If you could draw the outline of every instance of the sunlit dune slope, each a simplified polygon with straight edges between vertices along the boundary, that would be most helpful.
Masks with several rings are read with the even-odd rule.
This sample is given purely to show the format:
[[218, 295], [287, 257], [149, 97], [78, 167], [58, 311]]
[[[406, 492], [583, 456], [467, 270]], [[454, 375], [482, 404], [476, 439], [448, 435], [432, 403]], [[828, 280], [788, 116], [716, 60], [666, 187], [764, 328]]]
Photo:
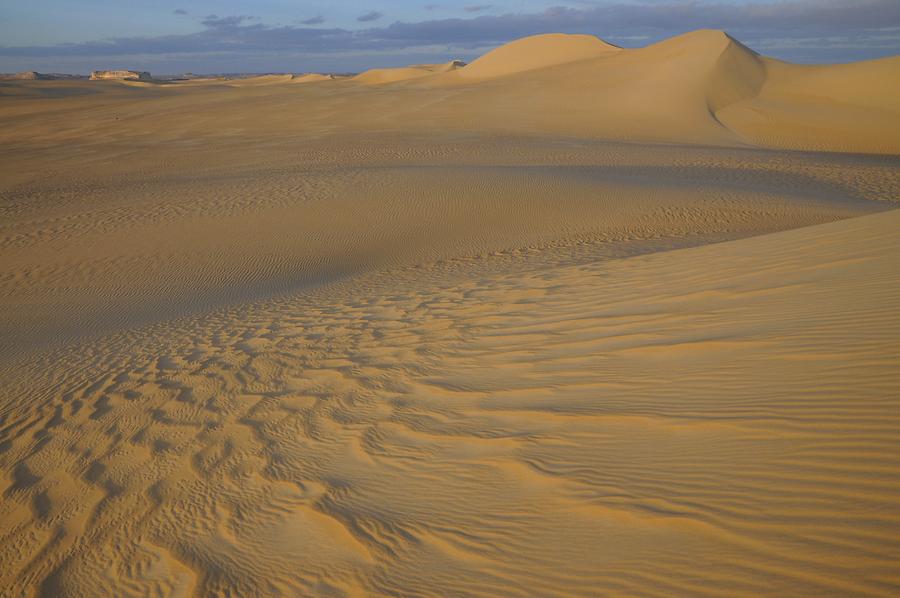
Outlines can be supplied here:
[[528, 71], [609, 54], [621, 49], [607, 43], [594, 36], [588, 35], [544, 34], [524, 38], [506, 44], [485, 54], [458, 72], [459, 77], [466, 80], [498, 77], [522, 71]]
[[1, 369], [3, 499], [0, 503], [0, 584], [14, 596], [36, 588], [45, 595], [254, 594], [569, 596], [677, 594], [895, 596], [900, 590], [900, 526], [895, 509], [900, 493], [900, 383], [898, 379], [900, 210], [734, 242], [591, 264], [449, 279], [438, 270], [425, 269], [329, 290], [131, 330]]

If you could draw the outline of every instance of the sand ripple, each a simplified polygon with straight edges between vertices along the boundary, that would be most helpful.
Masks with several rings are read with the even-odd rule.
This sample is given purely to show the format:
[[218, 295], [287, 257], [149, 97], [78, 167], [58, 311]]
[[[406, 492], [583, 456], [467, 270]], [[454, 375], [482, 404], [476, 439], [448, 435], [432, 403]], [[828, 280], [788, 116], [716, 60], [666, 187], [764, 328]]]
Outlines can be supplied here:
[[439, 275], [326, 297], [307, 296], [158, 325], [48, 356], [44, 362], [4, 373], [1, 464], [7, 473], [0, 512], [0, 574], [10, 596], [34, 587], [49, 595], [367, 594], [458, 595], [733, 594], [895, 595], [900, 587], [898, 383], [898, 211], [712, 246], [444, 284]]

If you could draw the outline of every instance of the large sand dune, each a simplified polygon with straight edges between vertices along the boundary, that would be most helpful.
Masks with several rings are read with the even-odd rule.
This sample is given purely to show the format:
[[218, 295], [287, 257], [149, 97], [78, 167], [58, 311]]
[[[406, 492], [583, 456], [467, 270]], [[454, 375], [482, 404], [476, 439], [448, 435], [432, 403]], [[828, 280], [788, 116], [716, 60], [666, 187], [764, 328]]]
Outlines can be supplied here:
[[0, 595], [324, 595], [520, 596], [621, 595], [896, 595], [900, 590], [900, 477], [900, 314], [900, 211], [900, 80], [898, 59], [834, 66], [795, 66], [760, 56], [722, 32], [699, 31], [630, 51], [589, 36], [538, 35], [500, 48], [465, 66], [454, 63], [374, 70], [357, 77], [273, 76], [128, 85], [114, 82], [0, 81]]
[[506, 44], [487, 53], [457, 73], [463, 79], [481, 79], [499, 77], [525, 71], [533, 71], [563, 64], [607, 55], [620, 49], [593, 36], [587, 35], [546, 34], [528, 37]]
[[595, 39], [595, 45], [555, 39], [520, 40], [490, 53], [466, 68], [428, 81], [434, 84], [457, 85], [479, 79], [483, 73], [503, 77], [502, 82], [472, 86], [446, 100], [463, 113], [462, 102], [473, 106], [466, 118], [482, 127], [494, 122], [518, 131], [524, 129], [607, 138], [730, 145], [743, 143], [783, 148], [883, 153], [900, 153], [900, 57], [857, 64], [812, 67], [793, 65], [762, 57], [721, 31], [696, 31], [636, 50], [620, 50]]

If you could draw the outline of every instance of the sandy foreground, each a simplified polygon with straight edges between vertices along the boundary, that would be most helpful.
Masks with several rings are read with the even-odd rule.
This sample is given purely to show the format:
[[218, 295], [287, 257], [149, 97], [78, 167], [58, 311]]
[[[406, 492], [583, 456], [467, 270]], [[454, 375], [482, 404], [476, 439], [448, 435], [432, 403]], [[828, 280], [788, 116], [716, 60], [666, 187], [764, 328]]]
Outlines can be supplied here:
[[538, 36], [509, 44], [464, 67], [455, 62], [371, 71], [350, 79], [315, 76], [149, 83], [45, 81], [0, 84], [0, 595], [95, 596], [309, 595], [313, 596], [898, 595], [900, 578], [900, 210], [900, 58], [838, 66], [800, 67], [761, 57], [720, 32], [695, 32], [639, 50], [621, 50], [589, 36]]

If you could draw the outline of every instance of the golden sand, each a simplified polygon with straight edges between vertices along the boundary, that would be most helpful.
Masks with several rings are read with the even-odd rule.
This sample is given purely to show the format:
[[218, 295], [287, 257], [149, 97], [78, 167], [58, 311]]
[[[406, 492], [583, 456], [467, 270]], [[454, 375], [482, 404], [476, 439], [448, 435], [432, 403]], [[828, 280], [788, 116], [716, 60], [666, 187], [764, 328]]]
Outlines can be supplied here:
[[541, 35], [504, 46], [470, 64], [420, 65], [344, 78], [279, 76], [158, 83], [16, 81], [0, 90], [0, 596], [286, 595], [291, 596], [897, 595], [900, 590], [900, 234], [900, 59], [803, 68], [759, 56], [721, 32], [700, 31], [637, 50], [622, 50], [589, 36]]

